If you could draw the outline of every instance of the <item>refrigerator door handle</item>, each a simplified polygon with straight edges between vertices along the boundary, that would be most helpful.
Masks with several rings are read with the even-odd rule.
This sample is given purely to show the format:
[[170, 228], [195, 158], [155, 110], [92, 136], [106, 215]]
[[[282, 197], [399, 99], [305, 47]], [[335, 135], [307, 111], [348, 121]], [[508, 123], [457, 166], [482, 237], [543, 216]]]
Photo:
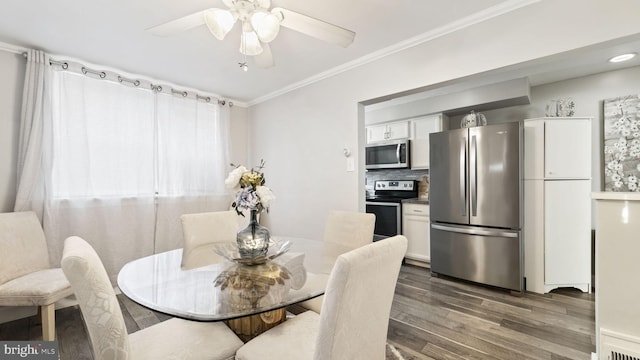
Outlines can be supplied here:
[[460, 158], [459, 181], [461, 206], [462, 210], [462, 217], [466, 216], [467, 203], [466, 180], [466, 175], [467, 147], [466, 149], [467, 143], [467, 139], [463, 138], [461, 142]]
[[471, 212], [471, 216], [477, 216], [477, 138], [474, 134], [471, 138], [470, 161], [470, 182]]
[[486, 236], [490, 236], [510, 238], [518, 238], [518, 232], [510, 231], [497, 230], [487, 229], [481, 229], [461, 227], [448, 226], [439, 224], [433, 224], [432, 222], [431, 226], [433, 229], [451, 232], [458, 233], [474, 235]]

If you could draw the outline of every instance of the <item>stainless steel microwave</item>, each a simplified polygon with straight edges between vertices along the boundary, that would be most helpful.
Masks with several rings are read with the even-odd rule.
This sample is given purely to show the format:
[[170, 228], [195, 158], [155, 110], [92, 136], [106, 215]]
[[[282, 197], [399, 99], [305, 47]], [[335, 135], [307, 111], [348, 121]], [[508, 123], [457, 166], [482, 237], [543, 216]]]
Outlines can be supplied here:
[[409, 153], [409, 139], [404, 139], [400, 140], [366, 145], [365, 149], [366, 159], [366, 169], [389, 169], [408, 168], [410, 164], [409, 161], [410, 158]]

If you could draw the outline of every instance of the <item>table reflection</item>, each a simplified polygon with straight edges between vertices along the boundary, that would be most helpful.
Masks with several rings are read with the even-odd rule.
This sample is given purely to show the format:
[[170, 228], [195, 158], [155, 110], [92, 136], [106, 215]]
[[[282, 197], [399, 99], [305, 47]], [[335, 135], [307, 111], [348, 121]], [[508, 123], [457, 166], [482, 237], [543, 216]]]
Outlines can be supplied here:
[[304, 254], [296, 253], [278, 260], [284, 264], [273, 261], [258, 265], [251, 266], [240, 264], [232, 264], [220, 273], [214, 281], [214, 286], [219, 287], [222, 312], [234, 312], [267, 308], [272, 308], [278, 305], [289, 305], [283, 302], [287, 298], [291, 289], [301, 289], [306, 279], [306, 271], [303, 265]]

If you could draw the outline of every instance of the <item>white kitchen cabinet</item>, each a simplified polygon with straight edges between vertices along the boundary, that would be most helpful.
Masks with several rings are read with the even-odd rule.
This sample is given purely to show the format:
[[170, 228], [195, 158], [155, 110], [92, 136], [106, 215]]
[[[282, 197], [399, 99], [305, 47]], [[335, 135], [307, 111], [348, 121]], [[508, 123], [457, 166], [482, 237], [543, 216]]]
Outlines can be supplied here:
[[591, 118], [547, 118], [529, 119], [524, 121], [525, 135], [525, 148], [524, 175], [526, 179], [583, 179], [591, 177]]
[[429, 134], [442, 131], [448, 129], [448, 118], [442, 114], [435, 114], [416, 118], [410, 120], [411, 128], [411, 132], [410, 136], [411, 142], [411, 169], [429, 169]]
[[591, 165], [591, 118], [541, 118], [524, 121], [524, 233], [526, 290], [538, 293], [546, 293], [558, 287], [574, 287], [586, 292], [591, 290]]
[[407, 252], [405, 256], [407, 259], [417, 261], [416, 265], [426, 265], [430, 260], [430, 245], [429, 236], [430, 232], [429, 205], [425, 204], [409, 203], [403, 203], [402, 208], [403, 213], [402, 220], [402, 234], [407, 237], [408, 243]]
[[371, 143], [388, 141], [400, 139], [404, 139], [409, 138], [409, 122], [405, 120], [406, 121], [399, 121], [387, 123], [376, 125], [366, 126], [367, 137], [367, 143]]

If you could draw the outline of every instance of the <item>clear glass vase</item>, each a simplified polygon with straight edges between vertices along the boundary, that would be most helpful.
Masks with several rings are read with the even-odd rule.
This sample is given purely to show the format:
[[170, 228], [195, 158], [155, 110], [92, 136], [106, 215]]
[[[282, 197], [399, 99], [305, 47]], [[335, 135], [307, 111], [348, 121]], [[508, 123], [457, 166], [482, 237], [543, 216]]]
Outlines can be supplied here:
[[269, 245], [270, 236], [269, 231], [267, 228], [260, 225], [257, 219], [257, 210], [251, 210], [250, 215], [250, 222], [246, 227], [238, 232], [237, 237], [237, 241], [238, 251], [241, 258], [249, 258], [254, 259], [262, 257], [266, 257]]

